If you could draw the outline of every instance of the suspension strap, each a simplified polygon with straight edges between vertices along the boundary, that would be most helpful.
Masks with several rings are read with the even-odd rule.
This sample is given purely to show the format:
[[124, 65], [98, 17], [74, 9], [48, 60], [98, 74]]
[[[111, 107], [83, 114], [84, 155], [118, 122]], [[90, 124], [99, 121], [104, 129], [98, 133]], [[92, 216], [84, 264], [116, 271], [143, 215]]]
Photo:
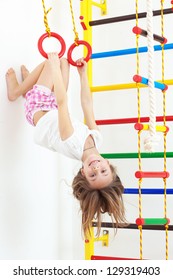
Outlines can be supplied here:
[[[164, 217], [167, 217], [167, 193], [166, 195], [167, 189], [167, 178], [165, 178], [163, 179], [164, 187]], [[166, 155], [167, 145], [167, 135], [166, 131], [163, 135], [164, 149], [164, 171], [166, 171], [167, 167], [167, 159]], [[165, 227], [165, 257], [167, 261], [168, 259], [168, 230], [169, 226], [168, 223]], [[161, 36], [164, 35], [164, 12], [163, 14], [164, 6], [164, 0], [161, 0]], [[163, 122], [166, 127], [166, 90], [163, 90]], [[165, 59], [164, 54], [164, 44], [161, 45], [162, 49], [162, 82], [164, 82], [165, 78], [164, 79], [165, 66], [164, 68], [165, 62], [164, 64]]]
[[[141, 193], [142, 185], [142, 178], [139, 178], [138, 180], [138, 184], [139, 192], [138, 199], [139, 217], [142, 218], [142, 191]], [[139, 74], [140, 69], [139, 50], [139, 34], [136, 34], [136, 72], [138, 76]], [[141, 121], [141, 96], [139, 84], [137, 82], [137, 98], [138, 116], [138, 123], [142, 122]], [[138, 165], [139, 171], [142, 171], [141, 151], [141, 132], [139, 129], [138, 134]], [[139, 225], [138, 228], [140, 232], [140, 259], [143, 259], [143, 236], [142, 225]], [[138, 26], [138, 0], [136, 0], [136, 26]]]
[[42, 4], [44, 13], [44, 20], [45, 30], [46, 32], [49, 36], [50, 38], [51, 34], [50, 27], [49, 26], [47, 17], [48, 13], [52, 10], [52, 7], [50, 7], [47, 11], [46, 9], [44, 0], [42, 0]]
[[73, 31], [75, 36], [74, 41], [76, 45], [78, 45], [79, 37], [78, 38], [78, 33], [76, 27], [74, 15], [72, 3], [72, 0], [69, 0], [70, 8], [71, 15], [72, 17]]

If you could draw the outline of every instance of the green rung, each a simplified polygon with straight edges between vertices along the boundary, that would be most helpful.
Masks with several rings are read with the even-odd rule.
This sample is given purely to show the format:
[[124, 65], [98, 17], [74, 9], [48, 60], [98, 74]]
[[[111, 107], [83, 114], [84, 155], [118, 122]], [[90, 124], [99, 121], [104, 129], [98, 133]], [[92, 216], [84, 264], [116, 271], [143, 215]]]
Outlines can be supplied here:
[[136, 219], [136, 223], [139, 227], [139, 225], [166, 225], [170, 223], [170, 220], [167, 218], [138, 218]]
[[[113, 159], [123, 159], [127, 158], [125, 159], [134, 158], [138, 158], [138, 153], [113, 153], [109, 154], [101, 154], [104, 158]], [[164, 153], [162, 152], [156, 152], [152, 153], [141, 153], [141, 158], [164, 158]], [[173, 152], [167, 152], [166, 155], [167, 158], [172, 158], [173, 156]]]

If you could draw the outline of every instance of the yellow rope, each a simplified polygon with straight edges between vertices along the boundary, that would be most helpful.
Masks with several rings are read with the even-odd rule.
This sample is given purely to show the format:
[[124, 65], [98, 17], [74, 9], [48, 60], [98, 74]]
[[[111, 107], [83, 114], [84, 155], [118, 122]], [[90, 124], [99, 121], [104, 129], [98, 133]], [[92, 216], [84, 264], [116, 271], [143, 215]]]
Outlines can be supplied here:
[[42, 0], [43, 9], [44, 13], [44, 24], [46, 29], [44, 30], [49, 34], [47, 35], [51, 36], [50, 32], [51, 33], [48, 22], [47, 16], [49, 12], [50, 12], [52, 8], [49, 8], [47, 11], [45, 5], [44, 0]]
[[[167, 197], [166, 193], [167, 185], [167, 178], [163, 179], [164, 185], [164, 217], [167, 218]], [[164, 133], [163, 138], [164, 136], [164, 171], [168, 170], [167, 169], [167, 160], [166, 156], [167, 146], [167, 133]], [[161, 36], [164, 37], [164, 14], [163, 12], [164, 8], [163, 3], [164, 5], [164, 0], [161, 0]], [[166, 124], [166, 91], [163, 91], [163, 111], [164, 127]], [[166, 261], [168, 258], [168, 225], [166, 225], [165, 228], [165, 234], [166, 252]], [[164, 55], [164, 45], [162, 45], [162, 82], [164, 82], [164, 74], [165, 70], [164, 65], [165, 65], [164, 60], [165, 60]]]
[[77, 42], [79, 41], [78, 32], [77, 33], [75, 22], [73, 9], [72, 4], [72, 0], [69, 0], [71, 15], [72, 17], [73, 31], [75, 35], [75, 37], [74, 41], [77, 46], [79, 44]]
[[[138, 131], [138, 166], [140, 172], [142, 170], [141, 153], [141, 131]], [[141, 191], [142, 179], [139, 179], [138, 182], [139, 193], [138, 197], [139, 213], [139, 217], [142, 218], [142, 195]], [[136, 67], [137, 67], [136, 71], [139, 76], [139, 64], [140, 66], [139, 59], [139, 35], [136, 35]], [[141, 112], [140, 114], [141, 108], [141, 103], [140, 88], [138, 84], [137, 85], [137, 97], [138, 115], [138, 123], [140, 123], [140, 118]], [[143, 237], [142, 226], [139, 226], [140, 234], [140, 259], [144, 258], [143, 257]], [[136, 0], [136, 26], [138, 26], [138, 0]]]

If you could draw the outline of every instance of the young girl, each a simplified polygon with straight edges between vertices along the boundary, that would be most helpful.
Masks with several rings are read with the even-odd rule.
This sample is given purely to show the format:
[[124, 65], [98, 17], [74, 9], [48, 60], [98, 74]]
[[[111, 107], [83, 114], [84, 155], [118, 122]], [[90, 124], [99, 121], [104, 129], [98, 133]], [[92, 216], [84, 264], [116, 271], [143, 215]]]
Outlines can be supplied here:
[[74, 196], [79, 200], [82, 213], [82, 225], [85, 236], [89, 234], [93, 219], [97, 219], [97, 235], [100, 235], [101, 221], [102, 214], [107, 212], [118, 227], [119, 224], [125, 222], [125, 213], [122, 195], [124, 189], [114, 167], [98, 153], [102, 138], [94, 118], [93, 105], [87, 77], [87, 65], [83, 58], [77, 61], [77, 69], [79, 74], [81, 86], [81, 104], [86, 124], [70, 116], [68, 106], [67, 91], [69, 76], [69, 66], [68, 62], [65, 58], [59, 59], [58, 53], [48, 53], [48, 59], [39, 65], [29, 74], [28, 70], [23, 65], [21, 68], [23, 78], [23, 82], [19, 84], [14, 71], [11, 67], [7, 72], [6, 77], [8, 96], [9, 100], [13, 101], [22, 95], [26, 97], [25, 107], [26, 117], [29, 123], [35, 127], [34, 139], [36, 143], [53, 151], [61, 153], [68, 157], [82, 161], [82, 166], [73, 180], [72, 184]]

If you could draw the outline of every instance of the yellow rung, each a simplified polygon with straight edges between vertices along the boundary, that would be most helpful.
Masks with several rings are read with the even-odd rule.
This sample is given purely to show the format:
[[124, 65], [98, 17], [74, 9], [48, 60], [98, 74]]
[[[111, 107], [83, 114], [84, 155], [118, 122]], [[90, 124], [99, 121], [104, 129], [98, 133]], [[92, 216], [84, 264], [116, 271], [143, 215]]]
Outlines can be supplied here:
[[[98, 86], [94, 86], [90, 88], [91, 92], [99, 92], [104, 91], [119, 90], [128, 89], [137, 88], [137, 87], [136, 83], [131, 83], [127, 84], [116, 84], [110, 85]], [[139, 87], [147, 87], [147, 86], [140, 84]]]
[[[147, 85], [132, 83], [128, 83], [126, 84], [115, 84], [111, 85], [97, 86], [92, 86], [90, 90], [92, 91], [90, 92], [99, 92], [103, 91], [120, 90], [126, 89], [141, 88], [146, 88], [147, 86]], [[168, 79], [170, 80], [166, 80], [163, 82], [167, 85], [173, 85], [173, 79]]]
[[[169, 80], [164, 80], [165, 85], [166, 84], [167, 85], [173, 85], [173, 79], [167, 79]], [[163, 81], [159, 80], [158, 82], [162, 82], [164, 82]]]
[[[168, 131], [168, 127], [159, 125], [156, 125], [156, 131], [159, 132], [167, 132]], [[147, 124], [143, 124], [143, 130], [149, 130], [150, 126]]]

